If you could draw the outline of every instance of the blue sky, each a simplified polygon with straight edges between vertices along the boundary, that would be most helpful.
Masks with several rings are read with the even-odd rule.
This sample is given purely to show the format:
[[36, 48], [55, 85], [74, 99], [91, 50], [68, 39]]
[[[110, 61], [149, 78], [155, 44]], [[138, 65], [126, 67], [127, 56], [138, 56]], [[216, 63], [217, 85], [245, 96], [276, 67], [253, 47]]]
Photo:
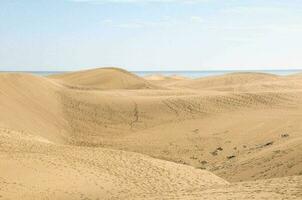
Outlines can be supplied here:
[[302, 69], [302, 4], [300, 0], [158, 0], [0, 0], [0, 70], [76, 70], [86, 68], [105, 66], [113, 66], [122, 67], [129, 70], [210, 70], [233, 69]]

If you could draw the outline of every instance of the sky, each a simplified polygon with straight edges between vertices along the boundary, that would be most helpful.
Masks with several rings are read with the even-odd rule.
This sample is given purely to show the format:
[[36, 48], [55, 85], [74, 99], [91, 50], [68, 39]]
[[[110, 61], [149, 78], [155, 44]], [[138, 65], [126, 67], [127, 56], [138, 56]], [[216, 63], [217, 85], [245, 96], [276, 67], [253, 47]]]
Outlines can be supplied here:
[[217, 70], [290, 69], [302, 69], [302, 4], [300, 0], [139, 0], [0, 0], [0, 71], [65, 71], [107, 66], [114, 66], [136, 71], [169, 70]]

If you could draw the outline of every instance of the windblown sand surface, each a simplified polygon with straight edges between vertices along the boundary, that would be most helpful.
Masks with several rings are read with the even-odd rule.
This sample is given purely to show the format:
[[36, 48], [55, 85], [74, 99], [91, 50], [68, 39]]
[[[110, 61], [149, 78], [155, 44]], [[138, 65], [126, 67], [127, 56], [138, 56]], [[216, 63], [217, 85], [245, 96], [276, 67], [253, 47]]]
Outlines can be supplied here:
[[0, 73], [0, 199], [165, 199], [302, 199], [302, 75], [280, 76], [257, 73], [237, 73], [220, 76], [194, 79], [173, 76], [169, 77], [158, 75], [142, 78], [123, 70], [114, 68], [103, 68], [73, 73], [43, 77], [26, 74]]

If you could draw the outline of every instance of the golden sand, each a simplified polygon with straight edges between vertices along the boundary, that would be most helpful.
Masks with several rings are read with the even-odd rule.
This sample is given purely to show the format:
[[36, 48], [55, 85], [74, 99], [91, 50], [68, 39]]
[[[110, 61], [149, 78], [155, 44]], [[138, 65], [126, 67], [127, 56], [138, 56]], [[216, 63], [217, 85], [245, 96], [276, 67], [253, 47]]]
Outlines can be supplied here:
[[236, 73], [213, 77], [193, 79], [174, 76], [169, 77], [157, 75], [142, 78], [123, 70], [115, 68], [101, 68], [97, 69], [44, 77], [25, 74], [0, 73], [0, 199], [147, 199], [302, 199], [302, 75], [280, 76], [258, 73]]

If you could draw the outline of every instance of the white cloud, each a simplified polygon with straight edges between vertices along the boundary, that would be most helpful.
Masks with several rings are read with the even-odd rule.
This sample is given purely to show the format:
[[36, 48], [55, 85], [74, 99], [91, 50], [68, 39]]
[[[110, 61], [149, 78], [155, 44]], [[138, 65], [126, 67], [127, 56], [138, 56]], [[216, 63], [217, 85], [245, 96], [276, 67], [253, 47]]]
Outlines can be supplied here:
[[240, 36], [242, 37], [236, 36], [238, 37], [227, 37], [223, 38], [223, 40], [228, 42], [243, 43], [253, 42], [257, 41], [257, 37], [244, 37]]
[[151, 21], [140, 19], [129, 20], [123, 21], [114, 21], [110, 19], [105, 19], [101, 21], [103, 25], [116, 28], [134, 29], [145, 28], [160, 28], [171, 27], [181, 23], [181, 21], [174, 19], [169, 16], [163, 16], [163, 17], [156, 20]]
[[106, 19], [102, 20], [102, 23], [105, 24], [112, 24], [113, 22], [113, 20], [109, 19]]
[[171, 26], [175, 24], [177, 22], [169, 21], [145, 21], [147, 22], [139, 21], [136, 21], [132, 22], [123, 23], [115, 24], [111, 24], [112, 27], [123, 28], [131, 29], [146, 28], [155, 28], [162, 27], [160, 28]]
[[204, 19], [202, 17], [198, 16], [192, 16], [188, 18], [180, 18], [176, 19], [169, 16], [164, 16], [160, 18], [152, 20], [153, 21], [147, 20], [139, 19], [127, 21], [114, 21], [110, 19], [105, 19], [101, 21], [103, 25], [104, 25], [117, 28], [138, 29], [139, 28], [166, 28], [187, 25], [191, 21], [192, 25], [197, 24], [204, 23]]
[[277, 6], [278, 7], [274, 6], [236, 6], [234, 7], [227, 8], [221, 11], [225, 12], [223, 13], [238, 14], [258, 14], [262, 13], [264, 14], [281, 13], [285, 12], [285, 8]]
[[143, 28], [144, 26], [144, 24], [140, 23], [122, 23], [124, 24], [119, 24], [115, 25], [115, 27], [122, 28], [127, 28], [128, 29], [129, 28], [131, 29], [136, 28], [134, 29], [139, 28]]
[[191, 16], [190, 19], [192, 22], [201, 23], [205, 22], [204, 21], [203, 18], [202, 18], [199, 16]]

